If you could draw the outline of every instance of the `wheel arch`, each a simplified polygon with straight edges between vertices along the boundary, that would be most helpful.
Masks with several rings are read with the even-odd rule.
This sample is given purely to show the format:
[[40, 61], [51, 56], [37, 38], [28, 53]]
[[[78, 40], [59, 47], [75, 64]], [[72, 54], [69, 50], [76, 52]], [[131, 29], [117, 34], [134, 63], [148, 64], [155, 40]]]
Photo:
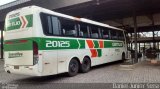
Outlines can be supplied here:
[[123, 61], [123, 55], [125, 59], [126, 57], [126, 53], [123, 51], [121, 56]]
[[69, 62], [73, 59], [77, 60], [79, 64], [79, 67], [81, 63], [79, 58], [77, 57], [72, 57], [70, 61]]
[[123, 50], [122, 55], [125, 55], [125, 52]]

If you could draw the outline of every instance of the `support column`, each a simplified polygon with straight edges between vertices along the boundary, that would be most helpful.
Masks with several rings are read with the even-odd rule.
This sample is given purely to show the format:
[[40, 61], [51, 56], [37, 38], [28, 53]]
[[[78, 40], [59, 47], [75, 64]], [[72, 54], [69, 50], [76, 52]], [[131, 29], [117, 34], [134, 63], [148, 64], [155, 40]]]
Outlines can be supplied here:
[[134, 11], [133, 21], [134, 23], [134, 38], [135, 50], [135, 58], [133, 62], [133, 63], [137, 63], [138, 61], [138, 57], [137, 52], [138, 54], [137, 49], [137, 17]]
[[133, 39], [132, 32], [131, 34], [131, 50], [133, 50], [132, 37]]
[[[157, 42], [157, 48], [159, 52], [159, 42]], [[158, 58], [159, 60], [159, 55], [160, 55], [158, 51]]]
[[145, 42], [144, 44], [144, 49], [145, 47]]
[[157, 44], [158, 47], [157, 47], [159, 51], [159, 43], [158, 41]]
[[139, 44], [139, 54], [140, 52], [140, 42]]
[[[153, 29], [152, 34], [153, 32], [153, 48], [156, 48], [155, 35], [155, 31], [154, 30], [156, 29]], [[152, 26], [154, 27], [155, 24], [154, 21], [153, 15], [151, 15]]]
[[4, 51], [3, 50], [3, 29], [1, 29], [1, 59], [5, 58], [3, 56]]
[[143, 54], [143, 58], [145, 58], [146, 54], [146, 44], [144, 42]]

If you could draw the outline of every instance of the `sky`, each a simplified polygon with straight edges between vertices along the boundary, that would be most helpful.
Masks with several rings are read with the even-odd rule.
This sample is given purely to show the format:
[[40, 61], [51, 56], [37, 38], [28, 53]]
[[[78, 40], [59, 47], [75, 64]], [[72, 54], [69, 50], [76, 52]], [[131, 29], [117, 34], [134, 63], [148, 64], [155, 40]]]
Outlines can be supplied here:
[[15, 1], [17, 0], [0, 0], [0, 6], [11, 2]]

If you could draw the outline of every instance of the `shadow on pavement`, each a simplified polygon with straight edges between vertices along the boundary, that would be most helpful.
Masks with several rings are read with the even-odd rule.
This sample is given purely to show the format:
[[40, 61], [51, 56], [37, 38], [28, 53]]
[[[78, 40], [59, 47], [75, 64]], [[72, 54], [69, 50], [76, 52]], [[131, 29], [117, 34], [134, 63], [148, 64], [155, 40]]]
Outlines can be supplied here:
[[63, 74], [54, 75], [39, 77], [29, 77], [25, 78], [12, 81], [9, 83], [20, 83], [20, 84], [22, 83], [27, 84], [32, 83], [36, 84], [37, 82], [37, 84], [50, 83], [50, 82], [54, 83], [54, 81], [60, 80], [66, 78], [68, 78], [65, 73]]
[[[58, 81], [69, 78], [75, 78], [73, 77], [68, 77], [66, 73], [61, 74], [48, 76], [38, 77], [29, 77], [21, 79], [10, 81], [10, 83], [25, 84], [31, 84], [29, 83], [39, 84], [54, 83], [54, 81]], [[93, 67], [92, 67], [90, 72], [94, 70], [95, 70], [107, 67], [115, 65], [118, 65], [124, 62], [120, 61], [115, 61], [117, 62], [113, 62], [100, 65]], [[77, 77], [76, 75], [75, 77]]]

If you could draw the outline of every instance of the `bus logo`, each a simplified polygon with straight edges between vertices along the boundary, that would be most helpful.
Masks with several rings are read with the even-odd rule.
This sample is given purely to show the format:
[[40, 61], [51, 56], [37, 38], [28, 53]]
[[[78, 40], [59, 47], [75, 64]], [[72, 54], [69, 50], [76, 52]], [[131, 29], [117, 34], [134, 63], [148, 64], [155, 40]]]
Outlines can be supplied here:
[[9, 23], [9, 26], [16, 26], [21, 24], [21, 22], [19, 21], [15, 21], [17, 22], [13, 22]]
[[27, 16], [22, 16], [14, 18], [9, 19], [6, 23], [6, 29], [7, 31], [12, 30], [23, 28], [32, 27], [33, 25], [33, 15], [25, 15]]
[[13, 58], [22, 57], [23, 55], [23, 53], [16, 52], [18, 53], [9, 53], [8, 59], [9, 58]]

